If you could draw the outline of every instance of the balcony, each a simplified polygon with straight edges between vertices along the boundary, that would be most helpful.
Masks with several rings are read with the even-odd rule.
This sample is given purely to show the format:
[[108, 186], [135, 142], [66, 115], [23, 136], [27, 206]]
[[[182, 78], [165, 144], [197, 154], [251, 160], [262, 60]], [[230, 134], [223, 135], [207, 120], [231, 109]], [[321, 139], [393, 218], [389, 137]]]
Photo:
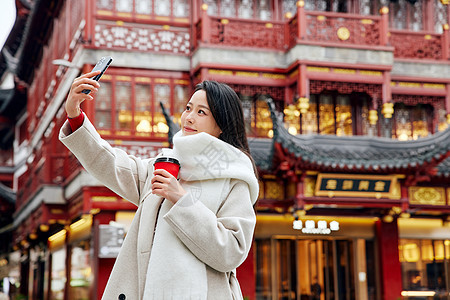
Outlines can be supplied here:
[[428, 59], [436, 61], [449, 61], [449, 34], [448, 25], [444, 25], [442, 34], [422, 31], [416, 32], [401, 30], [389, 30], [387, 8], [381, 9], [379, 17], [375, 15], [367, 16], [344, 13], [309, 11], [298, 5], [296, 14], [286, 22], [269, 22], [231, 18], [222, 18], [208, 15], [206, 10], [202, 10], [199, 20], [195, 25], [194, 34], [194, 48], [204, 45], [208, 45], [224, 47], [247, 47], [272, 50], [286, 51], [299, 44], [349, 48], [393, 51], [395, 59]]

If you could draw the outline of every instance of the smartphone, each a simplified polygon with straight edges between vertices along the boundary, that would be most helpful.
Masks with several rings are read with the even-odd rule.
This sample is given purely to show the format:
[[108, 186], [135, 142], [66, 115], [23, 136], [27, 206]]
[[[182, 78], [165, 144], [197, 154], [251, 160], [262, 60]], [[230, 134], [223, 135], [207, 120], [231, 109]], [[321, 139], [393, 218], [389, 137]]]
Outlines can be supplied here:
[[[92, 79], [98, 81], [111, 63], [112, 61], [112, 57], [110, 56], [105, 56], [107, 57], [102, 57], [97, 63], [91, 72], [99, 70], [101, 70], [101, 73], [91, 78]], [[90, 91], [91, 90], [87, 89], [85, 89], [81, 92], [89, 95]]]

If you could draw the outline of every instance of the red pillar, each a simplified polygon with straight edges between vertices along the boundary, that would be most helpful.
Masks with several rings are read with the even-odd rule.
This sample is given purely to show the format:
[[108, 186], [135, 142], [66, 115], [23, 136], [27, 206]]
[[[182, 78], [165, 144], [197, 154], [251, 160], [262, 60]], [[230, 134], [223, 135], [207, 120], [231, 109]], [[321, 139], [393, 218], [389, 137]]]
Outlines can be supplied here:
[[380, 267], [380, 279], [382, 294], [382, 299], [384, 300], [401, 299], [402, 283], [402, 278], [401, 265], [399, 260], [398, 241], [399, 237], [398, 232], [398, 226], [395, 218], [393, 222], [388, 223], [381, 220], [377, 221], [376, 226], [376, 230], [378, 246]]
[[236, 273], [242, 292], [244, 299], [254, 300], [256, 296], [255, 297], [256, 284], [255, 286], [256, 277], [254, 264], [253, 245], [249, 253], [247, 258], [237, 270]]

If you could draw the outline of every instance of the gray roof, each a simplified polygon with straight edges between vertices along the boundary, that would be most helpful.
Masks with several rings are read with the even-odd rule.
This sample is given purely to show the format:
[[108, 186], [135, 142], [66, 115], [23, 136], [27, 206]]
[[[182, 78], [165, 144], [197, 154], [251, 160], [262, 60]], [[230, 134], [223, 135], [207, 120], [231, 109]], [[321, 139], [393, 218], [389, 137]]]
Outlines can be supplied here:
[[[427, 165], [431, 166], [445, 159], [450, 154], [450, 128], [432, 135], [412, 141], [400, 141], [388, 138], [361, 136], [340, 137], [332, 135], [291, 135], [284, 126], [282, 113], [276, 111], [273, 101], [268, 101], [274, 127], [274, 135], [275, 143], [279, 143], [286, 151], [299, 159], [298, 165], [304, 167], [330, 167], [336, 169], [356, 170], [363, 171], [367, 170], [383, 172], [405, 172], [412, 169], [417, 169]], [[450, 172], [450, 162], [448, 158], [438, 166], [439, 174], [448, 176]]]

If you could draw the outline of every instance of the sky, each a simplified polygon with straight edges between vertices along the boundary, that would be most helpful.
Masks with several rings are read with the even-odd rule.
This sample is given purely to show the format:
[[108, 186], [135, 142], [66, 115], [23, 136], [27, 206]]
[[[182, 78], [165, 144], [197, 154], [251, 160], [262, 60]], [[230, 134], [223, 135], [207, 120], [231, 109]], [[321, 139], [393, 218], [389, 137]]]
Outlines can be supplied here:
[[5, 41], [7, 38], [11, 30], [15, 20], [16, 14], [15, 0], [0, 0], [1, 4], [0, 5], [0, 49], [2, 49]]

